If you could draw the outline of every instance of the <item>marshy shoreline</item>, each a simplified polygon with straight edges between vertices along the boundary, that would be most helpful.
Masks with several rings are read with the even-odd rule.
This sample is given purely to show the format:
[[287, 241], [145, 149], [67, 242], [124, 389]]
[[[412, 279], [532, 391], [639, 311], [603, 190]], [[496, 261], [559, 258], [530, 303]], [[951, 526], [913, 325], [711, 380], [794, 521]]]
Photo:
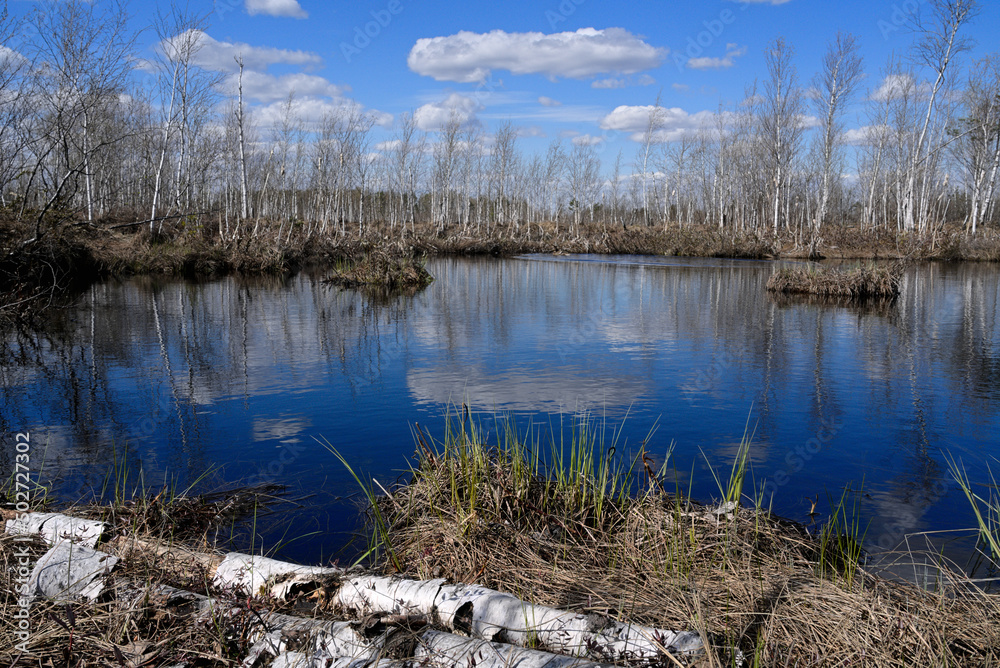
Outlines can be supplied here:
[[828, 226], [821, 237], [806, 241], [787, 229], [777, 236], [763, 232], [735, 232], [712, 226], [611, 226], [585, 223], [572, 231], [555, 223], [525, 225], [519, 230], [494, 228], [487, 234], [476, 234], [467, 228], [427, 225], [395, 229], [375, 228], [369, 233], [315, 235], [306, 225], [264, 220], [253, 222], [254, 234], [229, 239], [220, 233], [218, 222], [192, 216], [167, 224], [157, 233], [115, 218], [94, 222], [67, 222], [39, 237], [32, 237], [30, 223], [7, 217], [0, 220], [0, 314], [6, 321], [29, 322], [48, 307], [64, 303], [89, 283], [105, 278], [147, 275], [207, 278], [234, 273], [248, 276], [293, 273], [305, 268], [330, 269], [343, 264], [355, 264], [371, 255], [382, 255], [409, 262], [419, 258], [450, 255], [507, 257], [531, 253], [582, 253], [768, 259], [1000, 261], [1000, 232], [985, 227], [972, 237], [958, 227], [936, 229], [933, 233], [919, 234]]
[[[642, 448], [632, 460], [614, 454], [619, 445], [592, 424], [579, 423], [564, 441], [547, 443], [509, 422], [491, 437], [465, 409], [448, 420], [440, 441], [418, 426], [414, 430], [417, 450], [408, 481], [386, 490], [365, 483], [370, 544], [364, 569], [325, 569], [307, 584], [293, 585], [282, 576], [254, 582], [261, 591], [219, 586], [213, 575], [224, 556], [208, 538], [214, 524], [237, 521], [266, 501], [253, 490], [229, 496], [199, 497], [148, 491], [110, 505], [83, 505], [65, 512], [107, 524], [107, 539], [97, 547], [120, 559], [103, 595], [92, 602], [36, 600], [31, 609], [30, 659], [15, 650], [19, 642], [11, 625], [0, 636], [0, 659], [7, 665], [91, 665], [95, 664], [229, 666], [245, 660], [277, 621], [305, 625], [345, 622], [370, 640], [393, 634], [395, 644], [370, 656], [406, 661], [430, 633], [445, 632], [476, 636], [474, 628], [438, 618], [434, 611], [357, 615], [336, 602], [345, 581], [366, 574], [424, 581], [473, 584], [517, 597], [527, 605], [546, 606], [593, 618], [673, 630], [697, 639], [706, 651], [664, 655], [653, 661], [589, 647], [589, 656], [617, 665], [778, 666], [995, 665], [1000, 657], [1000, 595], [982, 591], [964, 574], [939, 560], [939, 577], [930, 590], [889, 578], [866, 566], [855, 498], [846, 491], [814, 530], [772, 514], [748, 474], [750, 440], [745, 438], [730, 468], [714, 472], [720, 495], [706, 506], [691, 499], [670, 477], [667, 461], [658, 467]], [[10, 620], [17, 606], [14, 560], [25, 544], [2, 536], [5, 593], [0, 614]], [[28, 545], [34, 564], [49, 548], [37, 538]], [[285, 638], [291, 648], [302, 646], [301, 630]], [[530, 650], [554, 650], [540, 641], [531, 641]], [[919, 555], [899, 554], [901, 564]], [[254, 665], [272, 665], [262, 656]]]
[[[645, 456], [628, 462], [610, 459], [608, 445], [581, 433], [569, 439], [569, 451], [539, 458], [549, 445], [529, 442], [515, 430], [488, 444], [465, 411], [448, 425], [440, 443], [420, 432], [410, 483], [384, 491], [369, 489], [370, 558], [367, 573], [474, 583], [540, 605], [698, 635], [709, 650], [700, 657], [663, 657], [662, 665], [865, 665], [995, 665], [1000, 659], [1000, 596], [980, 590], [961, 570], [943, 562], [933, 591], [887, 577], [862, 559], [863, 534], [850, 496], [831, 500], [832, 511], [813, 531], [769, 512], [766, 501], [744, 484], [746, 458], [719, 477], [719, 498], [704, 505], [693, 500]], [[926, 237], [829, 229], [824, 245], [802, 245], [793, 236], [731, 235], [717, 229], [583, 226], [573, 237], [556, 227], [529, 225], [518, 235], [502, 234], [480, 238], [430, 227], [397, 237], [383, 234], [317, 237], [264, 222], [256, 236], [225, 242], [211, 229], [170, 228], [156, 237], [141, 229], [78, 225], [21, 248], [24, 229], [4, 232], [4, 320], [45, 326], [40, 315], [95, 279], [138, 275], [192, 277], [284, 274], [308, 268], [354, 271], [367, 258], [418, 277], [423, 257], [454, 255], [507, 257], [524, 253], [595, 253], [748, 258], [859, 259], [874, 267], [911, 260], [999, 260], [1000, 236], [988, 229], [971, 238], [959, 230]], [[150, 594], [128, 609], [120, 608], [117, 588], [96, 603], [35, 602], [30, 664], [14, 651], [19, 641], [9, 628], [0, 637], [0, 663], [31, 666], [50, 659], [53, 665], [152, 665], [231, 666], [245, 660], [263, 632], [271, 613], [369, 624], [415, 640], [414, 618], [354, 618], [330, 606], [326, 588], [311, 588], [286, 603], [212, 588], [204, 571], [130, 554], [116, 572], [117, 583], [151, 582], [219, 600], [232, 612], [209, 623], [192, 618], [191, 603]], [[200, 516], [233, 518], [202, 498], [167, 498], [152, 492], [125, 502], [66, 511], [111, 523], [118, 538], [134, 543], [154, 541], [222, 560]], [[18, 606], [8, 567], [2, 615], [9, 620]], [[0, 539], [5, 566], [11, 566], [19, 548], [7, 537]], [[904, 552], [892, 557], [900, 565], [924, 556]], [[30, 548], [35, 561], [47, 552], [37, 540]], [[343, 286], [364, 288], [355, 274]], [[770, 297], [780, 303], [789, 298], [782, 292]], [[375, 283], [384, 274], [375, 262]]]

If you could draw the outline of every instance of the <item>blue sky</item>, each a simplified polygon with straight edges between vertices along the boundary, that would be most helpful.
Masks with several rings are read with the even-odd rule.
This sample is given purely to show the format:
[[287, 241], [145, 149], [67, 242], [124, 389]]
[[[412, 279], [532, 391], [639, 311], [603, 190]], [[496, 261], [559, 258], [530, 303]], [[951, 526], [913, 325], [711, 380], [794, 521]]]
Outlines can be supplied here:
[[[357, 105], [377, 114], [374, 143], [391, 138], [393, 119], [403, 112], [414, 112], [422, 129], [431, 131], [454, 110], [468, 123], [480, 124], [488, 135], [498, 124], [508, 120], [521, 129], [520, 147], [529, 153], [543, 150], [552, 139], [593, 143], [611, 161], [620, 148], [628, 162], [637, 150], [634, 135], [644, 107], [659, 99], [667, 110], [668, 137], [689, 131], [723, 106], [739, 102], [747, 85], [766, 76], [764, 50], [769, 41], [781, 35], [794, 49], [800, 83], [806, 86], [819, 67], [823, 52], [838, 30], [850, 31], [859, 38], [867, 76], [848, 121], [849, 128], [864, 124], [860, 113], [865, 95], [881, 85], [880, 71], [892, 51], [906, 57], [915, 38], [904, 23], [909, 13], [930, 11], [927, 0], [784, 0], [614, 3], [585, 0], [512, 1], [483, 3], [419, 0], [374, 0], [353, 3], [304, 0], [190, 0], [188, 9], [208, 16], [202, 64], [233, 76], [233, 52], [241, 52], [247, 62], [245, 86], [262, 129], [275, 119], [286, 94], [294, 88], [302, 117], [309, 120], [338, 105]], [[967, 33], [976, 43], [972, 58], [993, 50], [1000, 22], [1000, 3], [986, 1]], [[149, 24], [157, 3], [131, 3], [137, 26]], [[150, 55], [157, 41], [149, 30], [140, 39], [140, 55]], [[15, 11], [40, 3], [15, 2]]]

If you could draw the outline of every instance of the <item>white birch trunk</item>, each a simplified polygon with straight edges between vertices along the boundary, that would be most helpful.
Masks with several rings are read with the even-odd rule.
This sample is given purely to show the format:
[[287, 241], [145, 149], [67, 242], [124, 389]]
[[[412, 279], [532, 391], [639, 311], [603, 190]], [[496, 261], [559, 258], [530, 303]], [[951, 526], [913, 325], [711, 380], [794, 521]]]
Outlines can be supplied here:
[[241, 203], [241, 219], [244, 220], [248, 217], [248, 194], [247, 173], [245, 151], [243, 100], [243, 89], [242, 85], [243, 65], [242, 57], [237, 57], [236, 60], [239, 66], [237, 118], [238, 120], [238, 135], [240, 171]]
[[213, 584], [218, 588], [235, 587], [244, 592], [257, 596], [269, 594], [279, 599], [288, 598], [294, 587], [313, 584], [343, 576], [345, 570], [338, 568], [328, 568], [297, 565], [264, 557], [230, 552], [218, 565], [213, 576]]
[[[367, 637], [358, 622], [341, 622], [302, 618], [276, 613], [264, 612], [261, 619], [269, 631], [259, 630], [250, 638], [255, 642], [240, 665], [245, 667], [267, 665], [268, 657], [272, 657], [271, 667], [298, 666], [386, 667], [422, 665], [433, 666], [458, 666], [470, 668], [506, 668], [513, 665], [522, 668], [605, 668], [604, 664], [595, 663], [574, 657], [565, 656], [431, 630], [418, 631], [412, 656], [395, 661], [379, 658], [385, 653], [387, 642], [397, 630], [390, 628]], [[233, 604], [161, 585], [153, 590], [151, 600], [162, 607], [189, 608], [194, 620], [219, 619], [240, 611]], [[289, 651], [287, 641], [296, 638], [297, 651]], [[146, 593], [137, 587], [131, 594], [138, 600]]]
[[153, 199], [151, 209], [149, 232], [153, 234], [157, 210], [157, 206], [161, 188], [162, 173], [168, 147], [170, 130], [173, 118], [173, 109], [176, 90], [177, 69], [175, 65], [171, 83], [171, 94], [167, 114], [167, 118], [163, 134], [163, 144], [155, 176]]
[[344, 581], [337, 595], [337, 603], [362, 613], [414, 613], [437, 616], [444, 626], [487, 640], [499, 640], [520, 646], [529, 646], [538, 643], [552, 650], [583, 657], [602, 658], [657, 659], [669, 653], [697, 653], [704, 649], [699, 633], [671, 631], [613, 621], [599, 615], [588, 615], [531, 604], [508, 594], [473, 585], [447, 585], [444, 580], [416, 581], [374, 576], [364, 576]]

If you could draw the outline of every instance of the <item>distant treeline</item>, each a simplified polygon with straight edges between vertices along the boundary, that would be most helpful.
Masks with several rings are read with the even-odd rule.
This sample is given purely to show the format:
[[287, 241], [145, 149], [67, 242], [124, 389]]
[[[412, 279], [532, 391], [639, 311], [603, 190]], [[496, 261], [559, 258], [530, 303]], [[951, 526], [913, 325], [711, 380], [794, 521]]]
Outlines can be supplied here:
[[[855, 37], [841, 33], [833, 37], [818, 73], [803, 83], [792, 62], [793, 47], [778, 37], [766, 49], [767, 70], [739, 103], [710, 115], [712, 124], [685, 133], [668, 130], [669, 111], [657, 102], [648, 106], [648, 123], [633, 156], [605, 156], [594, 145], [553, 142], [544, 154], [528, 155], [518, 146], [519, 128], [503, 123], [490, 133], [455, 117], [435, 131], [422, 131], [409, 113], [396, 117], [391, 141], [375, 142], [375, 116], [348, 105], [309, 124], [299, 118], [295, 96], [288, 97], [283, 118], [267, 127], [257, 123], [242, 94], [242, 62], [236, 92], [224, 95], [219, 74], [196, 65], [206, 18], [175, 9], [152, 25], [162, 44], [156, 58], [142, 62], [143, 77], [137, 76], [137, 39], [124, 6], [115, 0], [98, 3], [71, 1], [41, 4], [22, 21], [4, 12], [0, 26], [0, 201], [8, 218], [28, 223], [26, 243], [67, 221], [150, 221], [141, 228], [159, 232], [166, 216], [175, 231], [189, 214], [207, 212], [220, 239], [234, 240], [264, 233], [283, 240], [295, 230], [317, 235], [378, 233], [397, 236], [421, 226], [484, 236], [529, 232], [534, 224], [553, 222], [572, 236], [584, 225], [672, 227], [706, 225], [743, 233], [788, 233], [815, 239], [830, 224], [885, 231], [931, 232], [946, 223], [961, 224], [970, 233], [997, 222], [996, 189], [1000, 150], [1000, 54], [972, 62], [963, 30], [979, 11], [971, 0], [930, 0], [909, 55], [885, 64], [877, 75], [878, 89], [861, 92], [865, 69]], [[847, 111], [863, 103], [867, 120], [859, 130], [845, 125]]]

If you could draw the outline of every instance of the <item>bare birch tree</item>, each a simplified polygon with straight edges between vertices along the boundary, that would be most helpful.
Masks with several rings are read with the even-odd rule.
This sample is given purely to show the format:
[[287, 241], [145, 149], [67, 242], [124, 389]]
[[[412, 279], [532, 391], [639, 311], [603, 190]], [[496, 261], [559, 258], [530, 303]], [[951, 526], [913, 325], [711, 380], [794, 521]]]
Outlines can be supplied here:
[[765, 59], [769, 75], [764, 84], [764, 93], [760, 113], [760, 130], [769, 181], [773, 233], [778, 234], [782, 200], [786, 195], [791, 168], [799, 150], [803, 131], [802, 117], [803, 107], [802, 92], [798, 85], [796, 69], [792, 62], [793, 50], [780, 36], [772, 42], [765, 51]]
[[4, 2], [0, 15], [0, 78], [0, 161], [0, 204], [5, 206], [11, 203], [9, 190], [23, 170], [23, 149], [27, 139], [28, 103], [31, 80], [27, 75], [31, 68], [28, 59], [14, 47], [18, 47], [14, 38], [20, 29], [20, 21], [11, 17]]
[[622, 165], [622, 159], [623, 155], [620, 149], [616, 156], [610, 180], [609, 188], [611, 199], [611, 222], [612, 226], [617, 226], [618, 222], [619, 211], [621, 191]]
[[907, 173], [906, 183], [902, 198], [903, 216], [903, 228], [907, 230], [923, 229], [924, 219], [917, 220], [918, 210], [917, 186], [918, 172], [931, 150], [927, 145], [928, 134], [940, 91], [944, 85], [946, 73], [956, 57], [971, 47], [971, 43], [960, 35], [961, 29], [978, 14], [979, 8], [977, 0], [929, 0], [932, 17], [925, 20], [919, 14], [915, 15], [913, 27], [919, 38], [915, 48], [915, 59], [930, 68], [935, 77], [927, 94], [926, 108], [915, 143]]
[[964, 97], [966, 116], [955, 132], [959, 134], [957, 149], [966, 180], [969, 197], [969, 207], [966, 223], [967, 229], [974, 235], [990, 208], [996, 191], [997, 175], [1000, 165], [1000, 55], [992, 54], [977, 62], [970, 72]]
[[[124, 93], [134, 54], [135, 34], [129, 30], [126, 6], [117, 0], [102, 3], [100, 11], [96, 5], [77, 0], [36, 8], [31, 18], [36, 36], [29, 46], [32, 50], [33, 74], [37, 83], [33, 97], [41, 122], [34, 127], [36, 140], [33, 152], [36, 157], [34, 172], [42, 179], [49, 196], [42, 205], [39, 218], [59, 200], [72, 198], [83, 190], [83, 208], [89, 221], [95, 216], [93, 159], [95, 152], [122, 138], [115, 136], [95, 137], [95, 126], [99, 125], [101, 115], [112, 111]], [[36, 224], [36, 239], [41, 232]]]
[[593, 209], [595, 195], [599, 189], [600, 161], [592, 145], [580, 143], [575, 145], [569, 155], [567, 163], [567, 177], [571, 198], [570, 205], [572, 212], [572, 223], [570, 232], [578, 235], [582, 224], [584, 211]]
[[433, 147], [434, 181], [432, 185], [432, 200], [434, 201], [432, 219], [439, 232], [443, 230], [451, 215], [451, 199], [454, 186], [454, 177], [458, 168], [458, 160], [460, 156], [460, 139], [462, 120], [453, 109], [447, 122], [438, 130], [436, 142]]
[[238, 80], [238, 96], [235, 110], [239, 161], [239, 171], [241, 202], [241, 220], [247, 219], [249, 215], [248, 180], [246, 152], [245, 119], [246, 114], [243, 97], [243, 82], [244, 62], [241, 55], [235, 58], [239, 69]]
[[823, 58], [821, 72], [813, 79], [815, 109], [820, 120], [819, 136], [820, 174], [820, 190], [817, 210], [813, 225], [817, 231], [824, 224], [827, 214], [833, 179], [840, 175], [842, 139], [844, 130], [843, 119], [845, 108], [851, 101], [864, 75], [862, 58], [859, 53], [859, 45], [855, 37], [849, 33], [838, 32]]
[[566, 165], [566, 154], [561, 142], [554, 139], [549, 145], [546, 151], [544, 176], [543, 177], [546, 190], [546, 200], [544, 204], [548, 218], [558, 224], [559, 217], [561, 212]]
[[646, 127], [643, 133], [640, 147], [637, 154], [635, 163], [641, 175], [643, 221], [645, 225], [649, 226], [649, 206], [648, 185], [650, 164], [653, 159], [653, 145], [659, 142], [659, 134], [663, 124], [663, 110], [661, 104], [661, 96], [659, 93], [654, 104], [649, 110]]
[[492, 185], [491, 191], [495, 209], [495, 219], [498, 225], [512, 223], [516, 232], [519, 228], [518, 221], [512, 205], [513, 178], [519, 162], [519, 157], [516, 145], [517, 133], [513, 125], [509, 122], [505, 122], [496, 129], [491, 155], [490, 177]]

